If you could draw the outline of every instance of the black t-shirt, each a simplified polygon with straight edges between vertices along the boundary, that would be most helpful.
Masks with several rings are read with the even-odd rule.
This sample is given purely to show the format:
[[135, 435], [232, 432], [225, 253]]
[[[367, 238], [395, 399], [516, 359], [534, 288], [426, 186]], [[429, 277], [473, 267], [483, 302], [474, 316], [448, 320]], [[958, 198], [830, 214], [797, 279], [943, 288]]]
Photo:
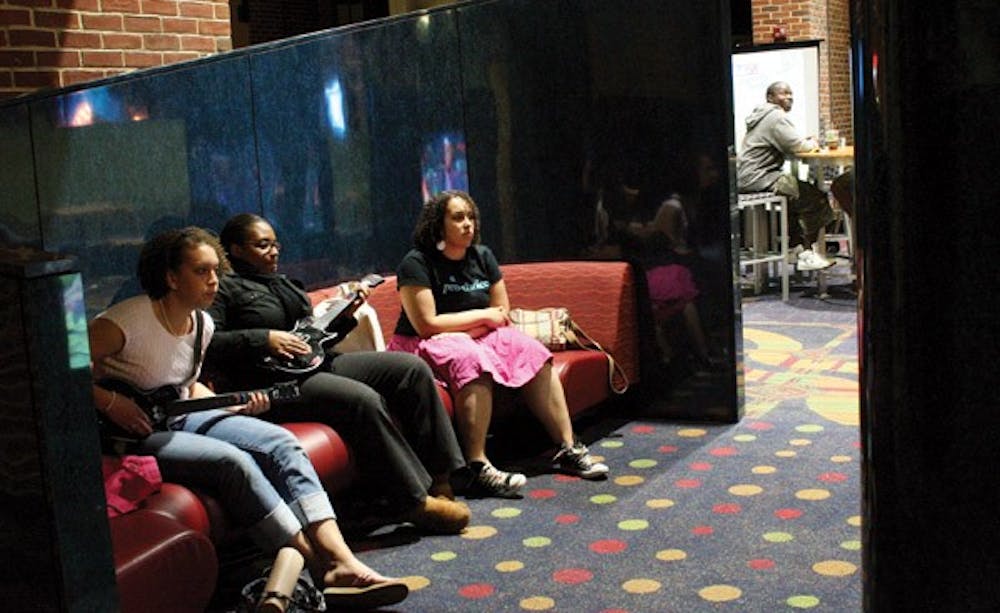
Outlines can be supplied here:
[[[397, 270], [397, 287], [413, 286], [431, 288], [434, 297], [437, 314], [450, 313], [488, 307], [490, 303], [490, 287], [503, 278], [498, 263], [490, 248], [482, 245], [472, 245], [462, 260], [455, 261], [447, 258], [440, 252], [429, 254], [416, 249], [411, 250], [402, 260]], [[403, 310], [397, 323], [395, 333], [402, 336], [419, 336]]]

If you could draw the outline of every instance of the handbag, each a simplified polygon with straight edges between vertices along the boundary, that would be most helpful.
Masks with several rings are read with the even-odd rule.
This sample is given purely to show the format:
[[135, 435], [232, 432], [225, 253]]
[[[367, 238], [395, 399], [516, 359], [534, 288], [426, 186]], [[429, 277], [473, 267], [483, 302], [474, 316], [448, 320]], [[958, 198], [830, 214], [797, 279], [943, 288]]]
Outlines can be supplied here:
[[630, 386], [630, 382], [624, 370], [617, 362], [611, 353], [589, 335], [571, 319], [568, 308], [562, 307], [547, 307], [535, 310], [518, 308], [512, 309], [509, 314], [510, 321], [517, 329], [542, 343], [551, 351], [562, 351], [568, 349], [577, 349], [600, 352], [604, 354], [609, 364], [608, 380], [611, 391], [618, 395], [624, 394]]

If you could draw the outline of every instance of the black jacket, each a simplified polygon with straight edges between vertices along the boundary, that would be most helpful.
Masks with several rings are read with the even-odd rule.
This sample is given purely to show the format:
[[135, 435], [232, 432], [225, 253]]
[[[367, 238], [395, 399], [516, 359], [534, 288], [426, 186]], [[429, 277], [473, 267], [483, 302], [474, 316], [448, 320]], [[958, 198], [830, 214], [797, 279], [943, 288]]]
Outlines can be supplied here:
[[215, 323], [215, 331], [206, 355], [206, 366], [211, 370], [222, 374], [227, 382], [241, 388], [256, 387], [274, 382], [279, 377], [257, 366], [258, 362], [268, 354], [268, 334], [270, 330], [291, 330], [299, 319], [312, 313], [311, 303], [302, 285], [280, 274], [256, 274], [243, 271], [238, 261], [233, 261], [237, 272], [227, 274], [220, 278], [218, 293], [208, 312]]

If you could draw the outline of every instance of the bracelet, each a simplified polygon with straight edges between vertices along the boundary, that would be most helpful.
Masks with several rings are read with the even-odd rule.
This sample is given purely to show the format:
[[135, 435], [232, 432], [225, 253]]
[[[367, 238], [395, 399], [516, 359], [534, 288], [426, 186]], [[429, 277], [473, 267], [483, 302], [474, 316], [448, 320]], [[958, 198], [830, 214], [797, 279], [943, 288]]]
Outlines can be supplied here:
[[112, 395], [111, 399], [107, 405], [102, 411], [105, 415], [108, 413], [114, 404], [117, 398], [117, 392], [112, 391]]

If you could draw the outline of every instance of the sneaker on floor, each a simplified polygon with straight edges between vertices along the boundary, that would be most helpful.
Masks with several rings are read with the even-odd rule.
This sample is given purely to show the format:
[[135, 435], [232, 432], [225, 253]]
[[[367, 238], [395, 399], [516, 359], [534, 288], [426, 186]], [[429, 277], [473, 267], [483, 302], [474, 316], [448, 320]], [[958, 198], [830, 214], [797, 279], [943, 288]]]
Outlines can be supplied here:
[[527, 482], [527, 478], [522, 473], [510, 473], [498, 469], [488, 462], [472, 462], [470, 466], [472, 478], [470, 487], [474, 494], [480, 495], [502, 497], [512, 497], [517, 495], [519, 491]]
[[796, 245], [795, 247], [791, 247], [787, 252], [787, 263], [793, 265], [798, 263], [798, 259], [800, 254], [804, 251], [804, 247], [801, 245]]
[[609, 470], [608, 466], [599, 462], [595, 462], [590, 455], [587, 447], [578, 441], [571, 447], [563, 444], [553, 458], [553, 463], [564, 472], [587, 479], [596, 479], [604, 477], [608, 474]]
[[811, 249], [807, 249], [798, 254], [797, 270], [804, 271], [809, 271], [826, 269], [834, 265], [834, 263], [824, 258]]

